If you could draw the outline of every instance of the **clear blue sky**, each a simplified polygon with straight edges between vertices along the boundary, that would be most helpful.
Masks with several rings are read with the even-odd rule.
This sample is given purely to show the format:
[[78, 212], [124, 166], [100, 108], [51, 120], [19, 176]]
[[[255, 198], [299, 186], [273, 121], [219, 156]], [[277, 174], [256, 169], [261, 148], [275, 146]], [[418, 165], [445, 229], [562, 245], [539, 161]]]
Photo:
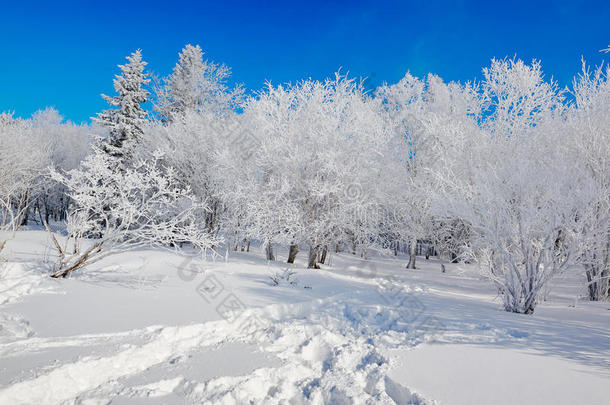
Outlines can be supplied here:
[[279, 83], [310, 77], [320, 79], [331, 75], [340, 67], [354, 76], [370, 76], [372, 83], [395, 82], [408, 70], [419, 76], [433, 71], [447, 80], [469, 80], [480, 77], [481, 68], [493, 57], [517, 56], [526, 60], [541, 59], [546, 73], [566, 86], [579, 70], [581, 55], [594, 65], [610, 57], [597, 51], [610, 45], [610, 1], [562, 1], [548, 2], [526, 1], [385, 1], [367, 2], [279, 1], [237, 2], [220, 0], [211, 2], [97, 1], [14, 1], [3, 3], [0, 12], [0, 111], [11, 110], [24, 117], [45, 106], [54, 106], [69, 120], [83, 122], [106, 106], [99, 93], [113, 94], [112, 79], [124, 57], [140, 47], [151, 71], [165, 76], [175, 63], [180, 49], [187, 43], [200, 44], [210, 59], [232, 67], [234, 81], [244, 83], [249, 90], [259, 89], [267, 79]]

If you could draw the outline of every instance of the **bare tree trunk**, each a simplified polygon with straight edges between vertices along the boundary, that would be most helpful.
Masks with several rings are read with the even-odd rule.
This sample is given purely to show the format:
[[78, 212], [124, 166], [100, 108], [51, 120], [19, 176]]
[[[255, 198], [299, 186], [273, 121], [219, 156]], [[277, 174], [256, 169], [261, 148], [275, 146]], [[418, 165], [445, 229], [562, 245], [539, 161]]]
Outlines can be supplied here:
[[328, 246], [326, 245], [324, 245], [320, 258], [320, 261], [318, 261], [322, 264], [325, 264], [328, 250]]
[[49, 208], [46, 201], [45, 201], [44, 205], [45, 213], [44, 221], [47, 223], [49, 222]]
[[250, 248], [251, 241], [249, 238], [247, 241], [246, 252], [249, 252]]
[[269, 241], [271, 240], [267, 241], [265, 249], [266, 253], [266, 259], [274, 262], [275, 258], [271, 241]]
[[29, 211], [30, 210], [26, 209], [23, 214], [22, 220], [20, 225], [25, 226], [27, 226], [29, 218]]
[[599, 301], [610, 297], [610, 231], [604, 239], [595, 241], [588, 245], [584, 257], [585, 263], [584, 265], [586, 272], [588, 293], [590, 301]]
[[316, 262], [318, 250], [319, 246], [315, 245], [317, 246], [310, 245], [309, 252], [308, 268], [315, 269], [319, 269], [319, 267]]
[[589, 295], [589, 300], [592, 301], [597, 301], [598, 296], [597, 291], [597, 284], [594, 280], [594, 270], [593, 270], [591, 265], [586, 264], [585, 266], [586, 272], [588, 291]]
[[30, 194], [27, 190], [21, 197], [19, 202], [17, 206], [17, 215], [22, 215], [17, 225], [23, 226], [27, 226], [28, 222], [28, 218], [30, 201]]
[[417, 241], [415, 238], [414, 240], [410, 242], [409, 249], [409, 262], [407, 266], [407, 269], [416, 269], [416, 259], [417, 245]]
[[610, 274], [607, 270], [600, 270], [596, 265], [586, 264], [585, 266], [587, 281], [588, 292], [590, 301], [598, 301], [602, 300], [610, 295], [610, 284], [609, 280]]
[[291, 244], [289, 248], [289, 251], [287, 263], [293, 264], [299, 251], [299, 246], [296, 244]]

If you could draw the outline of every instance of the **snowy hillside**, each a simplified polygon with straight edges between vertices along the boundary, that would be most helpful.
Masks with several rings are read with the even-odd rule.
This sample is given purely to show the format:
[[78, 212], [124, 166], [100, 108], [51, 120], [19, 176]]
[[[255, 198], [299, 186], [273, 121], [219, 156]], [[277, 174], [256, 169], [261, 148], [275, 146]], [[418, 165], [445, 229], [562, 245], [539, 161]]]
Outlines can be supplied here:
[[293, 266], [283, 263], [289, 249], [276, 246], [277, 262], [268, 262], [261, 247], [253, 245], [250, 252], [230, 252], [229, 257], [203, 262], [160, 250], [140, 250], [109, 257], [65, 279], [52, 279], [47, 275], [54, 258], [47, 232], [34, 230], [20, 231], [5, 246], [0, 282], [0, 404], [164, 404], [187, 403], [232, 404], [394, 404], [607, 404], [610, 375], [610, 305], [575, 299], [583, 294], [580, 270], [557, 279], [532, 316], [505, 312], [492, 284], [480, 277], [474, 265], [445, 263], [446, 273], [441, 273], [439, 260], [419, 258], [417, 270], [405, 270], [407, 256], [379, 256], [364, 260], [348, 253], [331, 254], [331, 265], [321, 265], [322, 269], [307, 269], [306, 257], [299, 257]]

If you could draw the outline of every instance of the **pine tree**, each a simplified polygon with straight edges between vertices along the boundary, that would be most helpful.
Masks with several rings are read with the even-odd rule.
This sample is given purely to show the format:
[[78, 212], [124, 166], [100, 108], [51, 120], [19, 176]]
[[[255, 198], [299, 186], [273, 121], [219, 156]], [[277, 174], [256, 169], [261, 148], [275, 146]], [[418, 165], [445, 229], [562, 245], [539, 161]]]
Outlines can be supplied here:
[[203, 83], [203, 77], [206, 67], [203, 61], [203, 53], [199, 45], [193, 46], [189, 44], [182, 51], [179, 55], [179, 60], [166, 82], [167, 101], [164, 113], [171, 119], [173, 115], [184, 112], [188, 110], [196, 110], [198, 105], [202, 102], [200, 95], [198, 94]]
[[149, 83], [148, 74], [143, 72], [147, 63], [142, 60], [141, 50], [139, 49], [127, 57], [128, 63], [124, 65], [118, 65], [122, 73], [114, 77], [114, 87], [118, 95], [113, 97], [102, 94], [102, 96], [112, 108], [97, 114], [98, 118], [91, 118], [97, 123], [109, 128], [109, 137], [102, 147], [105, 152], [114, 157], [126, 161], [131, 154], [135, 146], [142, 136], [147, 114], [141, 105], [147, 101], [149, 93], [144, 87]]
[[221, 115], [230, 109], [234, 104], [238, 102], [243, 94], [243, 88], [239, 86], [229, 89], [226, 84], [226, 80], [230, 77], [230, 69], [222, 64], [218, 64], [203, 59], [204, 53], [199, 45], [194, 46], [189, 44], [184, 47], [179, 55], [179, 59], [171, 74], [164, 81], [164, 85], [157, 90], [157, 98], [156, 109], [165, 121], [174, 121], [188, 112], [209, 112], [217, 115]]

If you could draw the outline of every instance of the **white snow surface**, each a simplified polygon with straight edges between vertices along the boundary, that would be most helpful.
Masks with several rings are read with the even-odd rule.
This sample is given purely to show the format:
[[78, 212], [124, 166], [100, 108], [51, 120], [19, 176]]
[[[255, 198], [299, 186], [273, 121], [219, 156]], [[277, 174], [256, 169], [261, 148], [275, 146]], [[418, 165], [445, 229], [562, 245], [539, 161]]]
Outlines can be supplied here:
[[[493, 286], [479, 276], [475, 265], [445, 264], [448, 273], [441, 274], [439, 260], [418, 257], [418, 270], [405, 270], [406, 258], [378, 255], [366, 261], [350, 254], [333, 254], [332, 263], [319, 270], [306, 270], [302, 252], [294, 265], [283, 264], [287, 251], [277, 246], [278, 262], [267, 262], [258, 247], [247, 252], [230, 252], [228, 261], [191, 259], [160, 250], [140, 250], [108, 258], [65, 279], [56, 280], [47, 276], [53, 260], [46, 232], [30, 230], [20, 232], [6, 244], [0, 271], [0, 404], [168, 404], [173, 403], [242, 404], [605, 404], [610, 380], [610, 303], [591, 303], [579, 298], [582, 273], [576, 268], [559, 280], [532, 316], [504, 312]], [[273, 285], [272, 274], [280, 285]]]

